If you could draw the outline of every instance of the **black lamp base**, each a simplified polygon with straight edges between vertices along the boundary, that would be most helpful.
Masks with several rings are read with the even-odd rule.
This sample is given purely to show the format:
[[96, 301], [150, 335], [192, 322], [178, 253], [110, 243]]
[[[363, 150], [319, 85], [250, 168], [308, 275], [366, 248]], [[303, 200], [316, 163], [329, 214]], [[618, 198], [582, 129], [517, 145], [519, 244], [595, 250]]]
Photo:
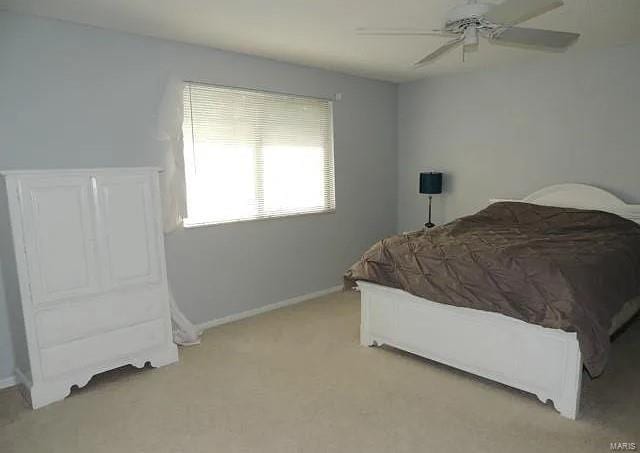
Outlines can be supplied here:
[[434, 227], [436, 225], [435, 224], [431, 222], [431, 211], [432, 197], [430, 194], [428, 197], [428, 220], [426, 224], [425, 222], [425, 228], [429, 229]]

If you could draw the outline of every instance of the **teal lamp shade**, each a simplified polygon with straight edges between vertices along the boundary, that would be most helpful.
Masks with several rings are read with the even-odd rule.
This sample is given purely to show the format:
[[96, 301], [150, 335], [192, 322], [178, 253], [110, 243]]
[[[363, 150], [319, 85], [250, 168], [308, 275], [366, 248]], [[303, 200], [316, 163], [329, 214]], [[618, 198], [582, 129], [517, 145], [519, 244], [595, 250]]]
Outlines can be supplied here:
[[420, 177], [419, 192], [422, 194], [427, 194], [431, 195], [436, 194], [442, 194], [442, 173], [438, 172], [424, 172], [420, 173]]

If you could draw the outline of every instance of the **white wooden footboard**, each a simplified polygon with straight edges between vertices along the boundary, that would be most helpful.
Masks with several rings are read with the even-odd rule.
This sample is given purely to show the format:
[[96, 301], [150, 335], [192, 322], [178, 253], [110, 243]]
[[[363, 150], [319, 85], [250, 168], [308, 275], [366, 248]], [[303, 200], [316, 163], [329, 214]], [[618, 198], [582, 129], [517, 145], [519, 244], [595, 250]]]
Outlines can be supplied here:
[[564, 416], [575, 420], [578, 411], [581, 385], [582, 365], [576, 334], [534, 325], [499, 314], [441, 304], [417, 297], [400, 290], [365, 282], [358, 282], [362, 299], [361, 322], [361, 344], [369, 346], [386, 344], [448, 365], [534, 394], [543, 402], [552, 400], [555, 408]]

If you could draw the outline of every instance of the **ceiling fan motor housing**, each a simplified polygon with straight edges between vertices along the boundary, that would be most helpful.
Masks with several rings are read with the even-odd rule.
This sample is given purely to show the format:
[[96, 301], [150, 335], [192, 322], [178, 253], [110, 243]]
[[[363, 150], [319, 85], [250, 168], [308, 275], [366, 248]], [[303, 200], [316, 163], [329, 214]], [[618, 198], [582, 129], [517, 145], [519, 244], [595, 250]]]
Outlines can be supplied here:
[[455, 33], [462, 33], [467, 28], [471, 26], [480, 27], [489, 25], [488, 21], [483, 17], [490, 9], [491, 5], [483, 3], [470, 3], [468, 4], [460, 5], [453, 8], [446, 14], [445, 19], [444, 30]]

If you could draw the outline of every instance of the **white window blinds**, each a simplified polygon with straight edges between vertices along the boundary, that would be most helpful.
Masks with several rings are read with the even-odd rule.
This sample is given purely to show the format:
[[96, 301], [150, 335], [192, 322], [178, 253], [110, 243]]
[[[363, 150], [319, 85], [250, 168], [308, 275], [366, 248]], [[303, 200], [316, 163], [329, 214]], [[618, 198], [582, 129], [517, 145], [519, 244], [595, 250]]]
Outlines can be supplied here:
[[326, 100], [192, 83], [187, 83], [184, 90], [184, 120], [183, 125], [184, 153], [187, 193], [187, 213], [186, 226], [247, 220], [331, 211], [335, 209], [332, 116], [332, 103]]

